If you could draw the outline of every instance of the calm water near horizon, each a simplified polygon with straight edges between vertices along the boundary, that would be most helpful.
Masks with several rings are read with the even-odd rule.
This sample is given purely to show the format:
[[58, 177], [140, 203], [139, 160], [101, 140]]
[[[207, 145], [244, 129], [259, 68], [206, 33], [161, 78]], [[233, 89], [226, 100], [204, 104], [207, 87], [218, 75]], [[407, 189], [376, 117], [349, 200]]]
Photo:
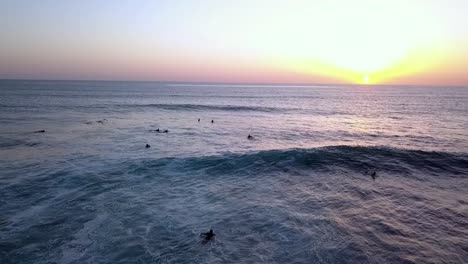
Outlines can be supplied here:
[[[21, 81], [0, 81], [0, 254], [0, 263], [396, 263], [466, 263], [468, 256], [468, 88], [322, 85], [315, 86], [183, 84], [151, 82]], [[198, 234], [212, 228], [217, 234], [215, 241], [203, 244]], [[375, 171], [377, 176], [374, 182], [370, 174]], [[169, 133], [154, 132], [158, 128]]]

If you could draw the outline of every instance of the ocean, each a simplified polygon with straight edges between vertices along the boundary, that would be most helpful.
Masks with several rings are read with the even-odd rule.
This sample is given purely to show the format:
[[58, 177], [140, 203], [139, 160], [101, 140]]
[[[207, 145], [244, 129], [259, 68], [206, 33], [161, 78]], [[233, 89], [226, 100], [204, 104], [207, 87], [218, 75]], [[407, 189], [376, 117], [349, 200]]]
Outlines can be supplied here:
[[[0, 263], [347, 263], [468, 263], [468, 88], [398, 86], [206, 84], [194, 83], [53, 81], [24, 81], [2, 80], [0, 86]], [[199, 234], [213, 228], [216, 237], [206, 242]]]

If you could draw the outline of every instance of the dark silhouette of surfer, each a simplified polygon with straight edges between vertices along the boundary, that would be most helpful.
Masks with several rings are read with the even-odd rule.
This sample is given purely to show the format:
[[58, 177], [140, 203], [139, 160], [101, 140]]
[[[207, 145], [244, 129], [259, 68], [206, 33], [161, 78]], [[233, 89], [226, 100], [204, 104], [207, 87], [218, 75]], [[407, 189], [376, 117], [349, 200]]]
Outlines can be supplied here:
[[37, 131], [32, 132], [34, 133], [44, 133], [47, 131], [43, 130], [39, 130]]
[[376, 176], [376, 171], [373, 171], [371, 175], [372, 179], [375, 181], [377, 174]]
[[145, 148], [149, 148], [152, 147], [148, 144], [146, 144]]
[[200, 118], [198, 118], [198, 122], [200, 122]]
[[159, 128], [155, 130], [149, 130], [152, 131], [160, 133], [167, 133], [170, 131], [168, 129], [162, 130], [160, 130]]
[[204, 237], [204, 243], [205, 243], [213, 239], [216, 235], [213, 231], [214, 230], [210, 229], [209, 232], [204, 233], [200, 233], [202, 234], [200, 235]]
[[250, 139], [248, 140], [253, 139], [253, 137], [252, 135], [251, 137], [250, 133], [247, 137], [247, 139]]
[[214, 120], [211, 120], [212, 125], [214, 122]]

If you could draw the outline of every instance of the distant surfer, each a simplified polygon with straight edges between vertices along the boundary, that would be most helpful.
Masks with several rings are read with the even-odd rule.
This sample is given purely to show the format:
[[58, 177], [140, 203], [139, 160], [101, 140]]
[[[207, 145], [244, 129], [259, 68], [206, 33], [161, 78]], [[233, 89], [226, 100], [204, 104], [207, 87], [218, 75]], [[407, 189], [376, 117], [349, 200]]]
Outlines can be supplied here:
[[214, 238], [216, 234], [214, 233], [212, 229], [210, 229], [209, 232], [203, 233], [201, 233], [201, 236], [204, 236], [205, 241], [208, 241]]
[[376, 177], [376, 171], [372, 171], [374, 172], [371, 174], [372, 179], [375, 181]]
[[212, 125], [214, 122], [214, 120], [211, 120]]
[[149, 148], [152, 147], [148, 144], [146, 144], [145, 148]]
[[170, 130], [166, 129], [162, 132], [164, 133], [168, 133], [169, 131]]
[[32, 132], [34, 133], [44, 133], [47, 131], [43, 130], [39, 130], [37, 131]]
[[200, 122], [200, 118], [198, 118], [198, 122]]
[[158, 128], [154, 131], [156, 132], [160, 132], [160, 129]]
[[249, 134], [247, 137], [247, 139], [252, 140], [250, 139], [254, 139], [252, 138], [254, 137]]

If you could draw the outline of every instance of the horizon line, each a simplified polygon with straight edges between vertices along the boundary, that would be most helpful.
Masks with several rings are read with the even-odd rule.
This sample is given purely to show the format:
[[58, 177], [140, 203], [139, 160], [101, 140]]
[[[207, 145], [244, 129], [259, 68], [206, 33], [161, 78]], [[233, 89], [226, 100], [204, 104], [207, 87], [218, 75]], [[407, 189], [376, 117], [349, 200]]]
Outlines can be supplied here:
[[339, 86], [368, 87], [376, 86], [385, 87], [389, 87], [393, 86], [398, 87], [431, 87], [440, 88], [444, 87], [449, 88], [468, 88], [468, 86], [458, 85], [434, 85], [420, 84], [422, 85], [414, 84], [367, 84], [345, 83], [291, 83], [269, 82], [238, 82], [194, 81], [182, 81], [160, 80], [122, 80], [100, 79], [52, 79], [16, 78], [0, 78], [0, 81], [34, 81], [38, 82], [42, 81], [45, 82], [49, 81], [58, 82], [106, 82], [151, 83], [164, 83], [169, 84], [172, 86], [191, 86], [195, 87], [200, 86], [214, 86], [218, 85], [247, 87], [246, 86], [258, 87], [271, 86], [305, 87], [316, 86]]

